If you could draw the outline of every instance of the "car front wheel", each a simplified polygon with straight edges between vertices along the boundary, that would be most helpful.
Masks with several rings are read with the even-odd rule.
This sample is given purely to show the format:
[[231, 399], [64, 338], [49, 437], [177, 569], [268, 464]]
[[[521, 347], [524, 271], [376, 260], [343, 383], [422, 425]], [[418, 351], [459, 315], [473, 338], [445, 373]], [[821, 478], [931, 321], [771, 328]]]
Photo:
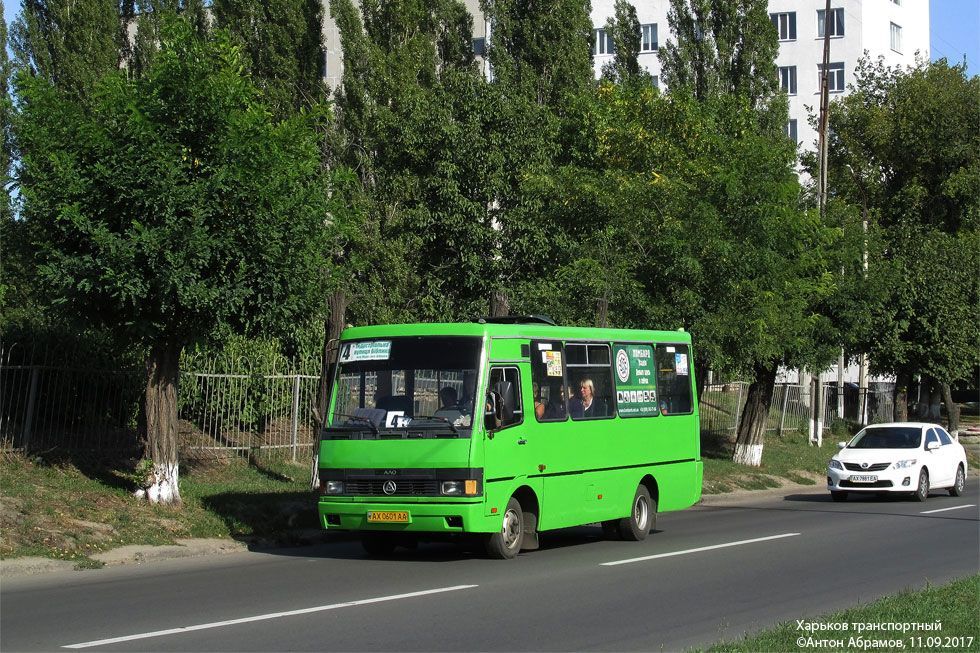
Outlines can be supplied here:
[[923, 468], [920, 472], [917, 488], [913, 495], [914, 499], [919, 502], [923, 501], [928, 497], [929, 491], [929, 478], [928, 471]]
[[965, 476], [963, 466], [959, 465], [957, 469], [954, 485], [948, 489], [950, 495], [954, 497], [958, 497], [962, 495], [965, 487]]

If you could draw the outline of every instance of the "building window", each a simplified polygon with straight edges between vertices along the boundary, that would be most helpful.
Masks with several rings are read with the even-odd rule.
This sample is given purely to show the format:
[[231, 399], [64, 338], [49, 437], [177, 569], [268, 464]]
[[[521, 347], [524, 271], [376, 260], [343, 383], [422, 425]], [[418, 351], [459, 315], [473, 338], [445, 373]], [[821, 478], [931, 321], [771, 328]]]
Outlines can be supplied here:
[[615, 49], [611, 35], [608, 35], [605, 29], [600, 28], [598, 29], [594, 29], [594, 34], [593, 55], [600, 55], [615, 54]]
[[641, 26], [641, 52], [653, 52], [658, 50], [658, 35], [657, 24], [645, 24]]
[[473, 52], [476, 56], [485, 57], [486, 55], [486, 38], [482, 37], [472, 39], [472, 46]]
[[785, 67], [779, 67], [780, 88], [790, 95], [797, 95], [797, 70], [796, 66], [787, 66]]
[[653, 87], [659, 90], [660, 88], [659, 76], [655, 75], [651, 76], [651, 83]]
[[[835, 63], [830, 63], [827, 69], [828, 73], [828, 88], [829, 92], [842, 92], [845, 90], [844, 75], [844, 62], [837, 62]], [[818, 67], [818, 72], [822, 75], [824, 66], [821, 63]]]
[[796, 119], [790, 119], [786, 126], [786, 135], [794, 144], [798, 143], [798, 123]]
[[902, 27], [894, 23], [890, 23], [890, 46], [893, 51], [900, 53], [902, 52]]
[[825, 37], [825, 31], [832, 37], [844, 37], [844, 8], [835, 8], [830, 10], [829, 16], [825, 10], [817, 10], [818, 33], [818, 37]]
[[770, 18], [778, 33], [778, 39], [782, 41], [796, 40], [796, 12], [787, 12], [785, 13], [776, 13], [770, 14]]

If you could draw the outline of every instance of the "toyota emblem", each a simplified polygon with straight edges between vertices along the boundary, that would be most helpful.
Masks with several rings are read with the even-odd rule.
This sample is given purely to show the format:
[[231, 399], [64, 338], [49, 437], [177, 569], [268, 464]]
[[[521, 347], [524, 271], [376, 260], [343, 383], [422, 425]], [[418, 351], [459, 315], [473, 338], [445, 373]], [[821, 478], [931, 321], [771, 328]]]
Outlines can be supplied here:
[[396, 492], [397, 486], [394, 481], [388, 480], [383, 485], [383, 492], [387, 495], [392, 495]]
[[867, 469], [869, 466], [870, 465], [866, 462], [862, 462], [861, 464], [861, 468], [863, 469]]

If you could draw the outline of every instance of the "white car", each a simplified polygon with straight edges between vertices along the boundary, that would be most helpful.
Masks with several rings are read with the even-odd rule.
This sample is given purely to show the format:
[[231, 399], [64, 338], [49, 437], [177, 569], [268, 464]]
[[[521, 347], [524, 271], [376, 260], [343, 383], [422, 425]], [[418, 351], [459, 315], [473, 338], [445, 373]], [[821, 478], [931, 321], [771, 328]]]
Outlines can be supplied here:
[[828, 488], [834, 501], [844, 501], [849, 493], [910, 493], [918, 501], [924, 501], [930, 490], [947, 489], [952, 496], [960, 496], [964, 489], [967, 470], [967, 461], [964, 448], [942, 427], [936, 424], [907, 422], [878, 424], [868, 426], [855, 435], [849, 443], [839, 443], [840, 450], [829, 462], [827, 473]]

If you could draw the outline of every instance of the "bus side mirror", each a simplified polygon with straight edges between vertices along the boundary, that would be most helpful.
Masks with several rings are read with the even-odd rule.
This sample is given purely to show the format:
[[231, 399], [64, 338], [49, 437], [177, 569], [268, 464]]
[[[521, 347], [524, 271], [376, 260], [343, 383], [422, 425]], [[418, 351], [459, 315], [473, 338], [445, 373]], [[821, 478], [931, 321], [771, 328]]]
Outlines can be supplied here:
[[484, 417], [485, 427], [492, 438], [492, 432], [500, 428], [503, 420], [503, 410], [504, 406], [503, 397], [498, 393], [494, 391], [488, 391], [486, 398]]

